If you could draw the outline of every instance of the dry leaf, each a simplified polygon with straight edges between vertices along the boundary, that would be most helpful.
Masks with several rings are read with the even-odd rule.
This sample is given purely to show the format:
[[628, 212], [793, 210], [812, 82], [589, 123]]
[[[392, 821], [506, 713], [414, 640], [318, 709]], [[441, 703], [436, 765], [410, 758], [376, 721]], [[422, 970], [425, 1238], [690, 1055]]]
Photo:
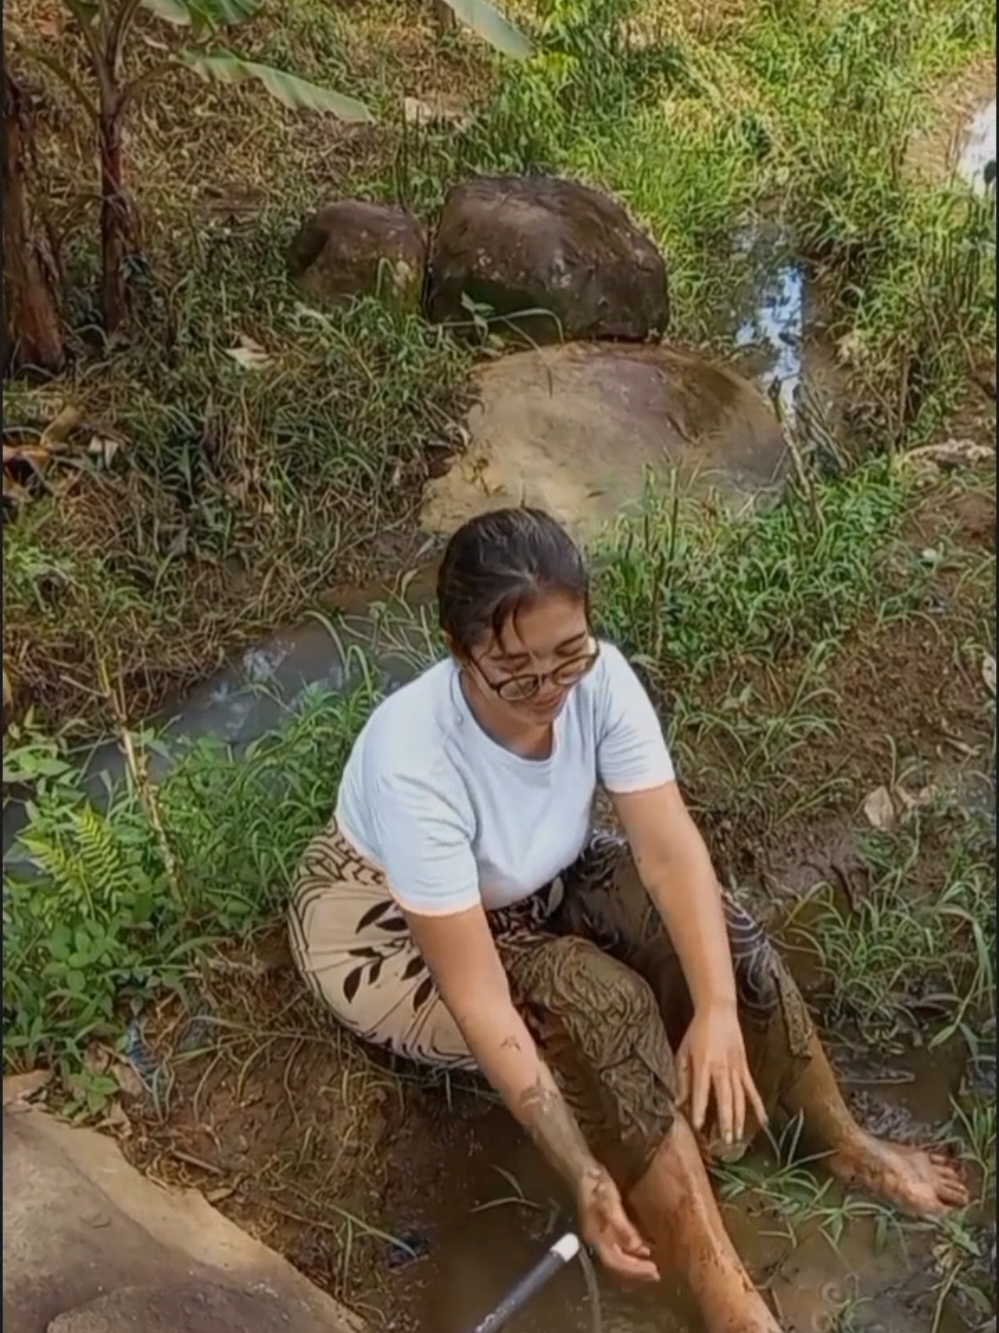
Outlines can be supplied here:
[[901, 456], [904, 462], [912, 464], [928, 463], [942, 468], [963, 466], [968, 467], [995, 459], [995, 447], [979, 444], [971, 440], [950, 439], [944, 442], [914, 449]]
[[137, 1098], [144, 1096], [146, 1089], [141, 1077], [131, 1064], [119, 1060], [114, 1066], [112, 1072], [114, 1077], [117, 1082], [122, 1093], [128, 1096]]
[[16, 462], [24, 463], [40, 474], [44, 473], [52, 461], [52, 450], [41, 444], [17, 446], [3, 443], [3, 463], [4, 467]]
[[37, 1069], [25, 1073], [6, 1076], [3, 1080], [3, 1109], [27, 1109], [30, 1103], [51, 1081], [51, 1071]]
[[64, 444], [75, 427], [79, 424], [81, 417], [79, 410], [74, 407], [68, 405], [63, 407], [42, 433], [41, 442], [50, 448], [58, 447]]
[[226, 355], [243, 368], [249, 370], [258, 370], [268, 367], [272, 362], [272, 357], [260, 344], [245, 335], [241, 335], [236, 346], [232, 348], [226, 349]]
[[898, 784], [894, 789], [894, 796], [902, 808], [903, 819], [907, 818], [914, 810], [927, 807], [932, 804], [937, 794], [936, 788], [929, 786], [921, 788], [918, 792], [912, 793], [902, 786]]
[[992, 697], [996, 698], [996, 691], [997, 679], [996, 681], [997, 667], [996, 660], [991, 654], [986, 654], [983, 659], [982, 668], [982, 678]]
[[90, 440], [87, 450], [88, 454], [101, 460], [104, 466], [110, 466], [123, 444], [123, 439], [105, 435], [93, 435]]
[[880, 786], [869, 794], [863, 804], [863, 810], [866, 817], [871, 826], [880, 831], [886, 831], [893, 827], [897, 818], [895, 807], [891, 794], [886, 786]]
[[235, 1192], [234, 1188], [230, 1186], [221, 1186], [205, 1192], [204, 1197], [209, 1204], [214, 1205], [232, 1196]]

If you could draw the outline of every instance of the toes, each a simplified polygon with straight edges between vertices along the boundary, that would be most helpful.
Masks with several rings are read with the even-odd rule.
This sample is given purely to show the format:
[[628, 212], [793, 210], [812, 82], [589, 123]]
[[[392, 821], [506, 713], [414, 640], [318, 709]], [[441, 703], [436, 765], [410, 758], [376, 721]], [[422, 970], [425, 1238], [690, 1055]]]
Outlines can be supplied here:
[[927, 1154], [929, 1160], [935, 1167], [955, 1169], [955, 1160], [953, 1154], [941, 1149], [931, 1149]]
[[937, 1184], [937, 1195], [942, 1201], [955, 1207], [960, 1207], [966, 1205], [970, 1198], [969, 1192], [961, 1182], [956, 1181], [942, 1181]]

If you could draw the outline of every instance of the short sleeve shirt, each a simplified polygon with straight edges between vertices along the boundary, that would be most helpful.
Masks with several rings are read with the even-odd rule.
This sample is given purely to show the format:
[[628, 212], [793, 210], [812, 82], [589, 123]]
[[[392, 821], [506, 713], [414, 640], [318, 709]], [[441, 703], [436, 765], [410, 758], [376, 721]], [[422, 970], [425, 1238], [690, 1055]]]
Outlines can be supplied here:
[[593, 803], [598, 785], [612, 793], [628, 793], [661, 786], [674, 779], [674, 769], [655, 709], [630, 664], [617, 647], [603, 642], [596, 666], [572, 691], [555, 722], [552, 754], [541, 760], [520, 757], [497, 744], [480, 728], [465, 699], [457, 666], [450, 659], [437, 664], [378, 704], [356, 741], [342, 777], [336, 813], [340, 830], [357, 851], [383, 872], [399, 905], [415, 914], [456, 914], [480, 903], [489, 910], [517, 903], [545, 886], [580, 855], [588, 839]]

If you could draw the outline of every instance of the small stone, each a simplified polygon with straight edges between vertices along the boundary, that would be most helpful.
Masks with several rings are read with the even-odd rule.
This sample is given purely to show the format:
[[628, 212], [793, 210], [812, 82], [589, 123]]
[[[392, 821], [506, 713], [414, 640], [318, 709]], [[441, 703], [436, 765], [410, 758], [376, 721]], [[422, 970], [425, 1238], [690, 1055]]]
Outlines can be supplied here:
[[288, 248], [288, 266], [292, 277], [306, 296], [324, 310], [339, 310], [359, 297], [376, 296], [399, 309], [418, 310], [422, 293], [426, 253], [426, 233], [420, 220], [401, 208], [355, 200], [342, 200], [329, 204], [305, 221]]

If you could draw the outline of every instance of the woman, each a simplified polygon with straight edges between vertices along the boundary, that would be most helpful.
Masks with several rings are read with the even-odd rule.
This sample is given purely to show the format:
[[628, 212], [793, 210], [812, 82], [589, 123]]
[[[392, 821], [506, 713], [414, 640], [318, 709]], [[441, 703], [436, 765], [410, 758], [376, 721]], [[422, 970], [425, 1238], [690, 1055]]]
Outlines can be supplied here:
[[[939, 1154], [892, 1146], [869, 1137], [850, 1116], [796, 987], [770, 944], [744, 911], [719, 889], [704, 843], [685, 806], [653, 706], [621, 652], [593, 636], [584, 560], [564, 531], [546, 514], [526, 508], [497, 511], [471, 520], [450, 540], [438, 579], [439, 615], [450, 656], [381, 703], [363, 728], [344, 772], [335, 817], [304, 855], [291, 913], [292, 940], [300, 970], [342, 1023], [373, 1045], [431, 1066], [480, 1069], [575, 1194], [582, 1233], [608, 1268], [622, 1277], [655, 1281], [666, 1264], [686, 1277], [711, 1333], [773, 1333], [778, 1327], [731, 1245], [711, 1192], [703, 1157], [741, 1152], [773, 1109], [801, 1115], [806, 1138], [840, 1180], [872, 1190], [913, 1214], [939, 1215], [968, 1201], [956, 1169]], [[608, 794], [625, 837], [590, 830], [597, 788]]]

